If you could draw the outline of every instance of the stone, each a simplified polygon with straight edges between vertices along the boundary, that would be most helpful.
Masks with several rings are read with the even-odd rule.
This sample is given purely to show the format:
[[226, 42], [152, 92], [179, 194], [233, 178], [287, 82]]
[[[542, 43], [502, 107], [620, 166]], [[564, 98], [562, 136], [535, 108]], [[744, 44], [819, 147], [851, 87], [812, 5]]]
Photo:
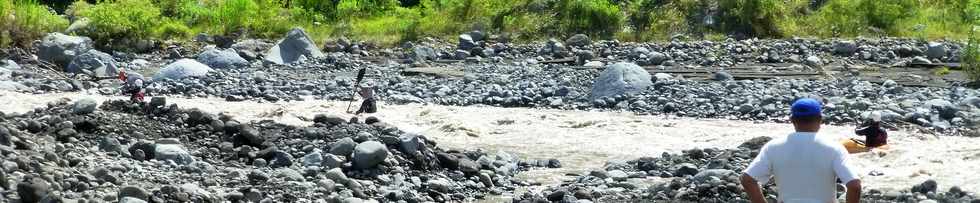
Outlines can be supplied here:
[[852, 41], [846, 40], [835, 42], [833, 52], [838, 55], [845, 56], [850, 56], [854, 54], [857, 51], [858, 47], [856, 43]]
[[399, 150], [405, 154], [412, 155], [420, 149], [423, 142], [419, 136], [411, 133], [407, 133], [399, 136]]
[[99, 149], [106, 152], [112, 152], [123, 153], [124, 151], [120, 142], [118, 139], [108, 136], [106, 136], [101, 138], [99, 144]]
[[590, 39], [587, 35], [581, 34], [576, 34], [566, 40], [565, 43], [570, 46], [577, 47], [581, 47], [590, 45], [592, 43]]
[[96, 101], [94, 99], [90, 98], [82, 98], [74, 103], [72, 107], [72, 113], [82, 115], [91, 113], [95, 111], [98, 105]]
[[927, 44], [926, 57], [927, 57], [931, 59], [941, 59], [945, 57], [947, 53], [947, 49], [945, 45], [946, 44], [935, 42], [930, 42]]
[[708, 181], [713, 177], [720, 179], [725, 179], [726, 177], [733, 176], [736, 174], [734, 171], [725, 169], [709, 169], [699, 172], [695, 175], [694, 174], [693, 180], [697, 183], [704, 183]]
[[462, 34], [458, 36], [458, 43], [457, 48], [461, 50], [470, 50], [476, 47], [477, 46], [473, 38], [470, 34]]
[[17, 194], [20, 198], [20, 202], [25, 203], [34, 203], [39, 202], [49, 192], [50, 186], [47, 182], [40, 178], [36, 177], [27, 177], [22, 181], [18, 183], [16, 187], [17, 191]]
[[332, 126], [347, 123], [347, 120], [337, 116], [330, 116], [322, 114], [318, 114], [314, 116], [314, 123], [318, 123], [327, 124], [330, 126]]
[[91, 39], [87, 37], [65, 35], [61, 33], [48, 33], [41, 41], [37, 48], [38, 48], [37, 55], [39, 59], [50, 62], [61, 67], [66, 67], [76, 56], [84, 53], [93, 47], [93, 43]]
[[201, 53], [197, 57], [197, 61], [198, 61], [212, 68], [217, 69], [226, 69], [247, 67], [249, 65], [248, 61], [240, 56], [235, 50], [231, 49], [220, 50], [215, 48], [211, 48]]
[[650, 73], [638, 65], [631, 63], [617, 63], [612, 65], [607, 66], [605, 70], [597, 77], [592, 87], [590, 95], [590, 100], [594, 100], [606, 97], [613, 97], [626, 94], [633, 94], [643, 91], [652, 84]]
[[129, 185], [131, 186], [126, 186], [122, 187], [118, 190], [117, 197], [118, 199], [122, 199], [126, 197], [129, 197], [142, 200], [148, 200], [150, 194], [145, 190], [141, 188], [135, 186]]
[[469, 174], [473, 174], [479, 172], [481, 166], [479, 163], [468, 158], [463, 158], [459, 159], [459, 167], [458, 165], [459, 170], [465, 173]]
[[271, 178], [268, 174], [257, 169], [252, 169], [247, 176], [248, 180], [255, 183], [259, 183], [268, 181]]
[[332, 154], [340, 156], [351, 156], [355, 148], [358, 144], [351, 138], [350, 137], [346, 137], [337, 141], [331, 145], [330, 152]]
[[194, 160], [193, 156], [180, 145], [178, 144], [159, 144], [159, 143], [155, 145], [154, 158], [158, 160], [168, 161], [172, 161], [177, 164], [182, 165], [186, 165], [191, 164]]
[[438, 54], [437, 53], [433, 48], [426, 46], [416, 46], [412, 48], [411, 56], [417, 61], [430, 60], [434, 60], [438, 58]]
[[298, 172], [292, 169], [288, 168], [282, 168], [277, 175], [277, 177], [282, 179], [286, 181], [305, 182], [305, 178]]
[[448, 193], [450, 190], [451, 184], [449, 180], [442, 178], [436, 178], [434, 179], [430, 179], [430, 180], [426, 182], [426, 186], [431, 190], [432, 190], [443, 193]]
[[628, 178], [628, 174], [625, 172], [621, 170], [613, 170], [607, 172], [609, 178], [610, 178], [616, 181], [626, 181]]
[[926, 194], [932, 192], [936, 192], [938, 187], [938, 183], [934, 180], [929, 179], [931, 180], [927, 180], [920, 184], [913, 186], [912, 190], [910, 191], [915, 192], [917, 192], [922, 194]]
[[772, 140], [772, 137], [760, 136], [759, 137], [755, 137], [745, 142], [744, 142], [737, 147], [742, 148], [746, 148], [752, 150], [758, 150], [762, 148], [765, 144]]
[[669, 81], [669, 80], [673, 79], [673, 76], [667, 73], [657, 73], [653, 75], [653, 77], [655, 82]]
[[389, 153], [386, 146], [380, 142], [376, 141], [368, 141], [359, 144], [355, 147], [354, 152], [352, 157], [353, 163], [355, 168], [361, 169], [365, 169], [372, 168], [383, 162], [388, 157]]
[[544, 46], [538, 50], [538, 55], [542, 56], [563, 57], [566, 51], [564, 45], [560, 42], [557, 40], [552, 38], [548, 40]]
[[181, 79], [189, 77], [202, 77], [206, 75], [213, 70], [208, 66], [197, 61], [193, 59], [180, 59], [166, 66], [162, 69], [154, 76], [154, 79]]
[[647, 64], [652, 65], [662, 65], [666, 60], [667, 62], [668, 58], [666, 54], [659, 52], [654, 51], [647, 54]]
[[317, 149], [313, 149], [315, 150], [311, 152], [302, 157], [302, 160], [303, 166], [308, 167], [313, 166], [320, 167], [324, 161], [323, 156], [321, 150]]
[[335, 169], [328, 170], [324, 175], [327, 179], [331, 180], [334, 182], [339, 183], [343, 185], [347, 185], [352, 181], [343, 173], [342, 169], [338, 168], [333, 168]]
[[823, 65], [823, 61], [820, 58], [820, 57], [814, 55], [810, 55], [805, 59], [804, 64], [809, 66], [812, 67], [820, 67]]
[[125, 197], [121, 199], [120, 198], [119, 203], [147, 203], [147, 201], [131, 197]]
[[0, 90], [15, 91], [19, 91], [24, 92], [29, 91], [33, 91], [33, 89], [18, 82], [10, 81], [4, 81], [0, 80]]
[[257, 54], [269, 49], [272, 45], [272, 44], [258, 40], [254, 39], [247, 39], [236, 43], [231, 46], [232, 49], [236, 51], [239, 56], [249, 61], [257, 59], [261, 56]]
[[695, 175], [699, 173], [699, 170], [697, 166], [691, 163], [683, 163], [679, 165], [678, 165], [673, 175], [677, 177], [682, 177], [686, 175]]
[[74, 57], [65, 70], [66, 72], [78, 74], [83, 73], [90, 74], [94, 74], [94, 76], [103, 77], [107, 77], [116, 76], [119, 68], [114, 58], [110, 55], [94, 49], [89, 49], [89, 50]]
[[240, 135], [249, 145], [254, 146], [262, 146], [265, 141], [266, 141], [264, 135], [257, 129], [251, 125], [247, 124], [241, 124], [239, 131]]
[[567, 193], [566, 191], [562, 190], [556, 190], [547, 195], [547, 197], [546, 197], [549, 201], [556, 202], [560, 201], [564, 199]]
[[726, 81], [733, 80], [734, 78], [730, 73], [723, 71], [718, 71], [720, 72], [716, 72], [713, 76], [713, 79], [717, 81]]
[[282, 65], [285, 64], [292, 64], [298, 62], [302, 58], [320, 58], [324, 56], [318, 47], [302, 28], [297, 27], [289, 31], [284, 38], [266, 52], [264, 62]]
[[335, 155], [336, 154], [325, 154], [323, 157], [322, 167], [326, 169], [329, 169], [341, 167], [344, 164], [345, 160], [343, 157]]

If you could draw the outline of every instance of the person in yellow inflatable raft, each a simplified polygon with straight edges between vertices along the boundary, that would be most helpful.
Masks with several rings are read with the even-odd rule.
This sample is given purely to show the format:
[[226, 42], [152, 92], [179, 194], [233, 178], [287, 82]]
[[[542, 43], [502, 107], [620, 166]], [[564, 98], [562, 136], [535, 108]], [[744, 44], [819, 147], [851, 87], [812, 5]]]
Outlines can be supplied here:
[[850, 153], [868, 152], [875, 148], [882, 149], [887, 149], [887, 132], [881, 125], [881, 113], [876, 111], [870, 114], [870, 118], [855, 129], [855, 134], [866, 137], [864, 141], [852, 138], [842, 140], [842, 143], [848, 151]]

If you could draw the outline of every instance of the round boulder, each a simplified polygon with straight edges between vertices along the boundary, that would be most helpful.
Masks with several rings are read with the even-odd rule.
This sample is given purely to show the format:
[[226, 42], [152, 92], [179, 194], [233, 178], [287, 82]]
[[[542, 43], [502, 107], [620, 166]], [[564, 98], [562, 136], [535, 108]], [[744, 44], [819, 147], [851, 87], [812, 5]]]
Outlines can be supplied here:
[[63, 67], [67, 66], [76, 56], [83, 53], [92, 48], [93, 43], [91, 39], [87, 37], [70, 36], [60, 33], [48, 33], [41, 41], [38, 47], [38, 51], [37, 55], [39, 59], [53, 63], [56, 65]]
[[355, 147], [352, 159], [354, 164], [355, 168], [364, 169], [371, 168], [381, 163], [386, 159], [389, 154], [385, 145], [380, 142], [376, 141], [368, 141], [359, 144]]
[[116, 62], [111, 55], [99, 51], [94, 49], [90, 49], [84, 53], [77, 56], [72, 60], [65, 70], [70, 73], [86, 73], [101, 77], [116, 76], [118, 67]]
[[319, 58], [325, 55], [320, 51], [318, 47], [302, 28], [292, 28], [287, 34], [286, 37], [279, 41], [276, 45], [269, 49], [265, 55], [265, 61], [274, 64], [289, 64], [297, 62], [302, 58]]
[[200, 77], [204, 76], [209, 72], [213, 70], [208, 66], [197, 61], [192, 59], [182, 59], [168, 65], [159, 71], [154, 78], [157, 79], [167, 78], [168, 79], [180, 79], [188, 77]]
[[181, 145], [177, 144], [157, 144], [155, 148], [154, 157], [158, 160], [168, 160], [172, 161], [177, 164], [182, 165], [186, 165], [192, 163], [194, 160], [190, 153], [184, 149]]
[[606, 68], [597, 78], [594, 83], [591, 90], [590, 99], [594, 100], [604, 97], [611, 97], [624, 94], [631, 94], [643, 91], [646, 88], [652, 84], [651, 75], [644, 68], [632, 63], [617, 63], [607, 66]]
[[239, 68], [243, 67], [248, 66], [248, 61], [240, 56], [235, 50], [231, 49], [220, 50], [218, 49], [209, 49], [198, 55], [197, 60], [206, 65], [212, 68], [219, 69]]

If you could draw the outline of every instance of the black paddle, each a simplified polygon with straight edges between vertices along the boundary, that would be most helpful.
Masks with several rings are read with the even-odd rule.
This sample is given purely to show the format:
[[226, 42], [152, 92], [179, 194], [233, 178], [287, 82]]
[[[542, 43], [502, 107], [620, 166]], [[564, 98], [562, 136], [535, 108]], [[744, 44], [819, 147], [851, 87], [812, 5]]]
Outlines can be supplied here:
[[357, 91], [357, 87], [362, 80], [365, 74], [366, 70], [367, 69], [363, 68], [358, 71], [358, 72], [353, 89], [352, 95], [347, 108], [347, 112], [350, 112], [350, 108], [352, 103], [354, 99], [354, 97]]

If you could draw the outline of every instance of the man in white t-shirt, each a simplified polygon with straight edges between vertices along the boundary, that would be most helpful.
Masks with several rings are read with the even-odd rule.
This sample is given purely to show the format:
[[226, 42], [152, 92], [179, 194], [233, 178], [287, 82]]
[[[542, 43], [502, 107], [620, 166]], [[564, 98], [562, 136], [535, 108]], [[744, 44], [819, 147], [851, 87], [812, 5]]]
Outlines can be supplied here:
[[848, 162], [848, 152], [840, 143], [817, 135], [822, 121], [821, 103], [813, 99], [805, 98], [794, 102], [791, 108], [791, 119], [796, 131], [788, 136], [774, 139], [762, 147], [758, 155], [750, 164], [741, 177], [741, 182], [752, 203], [761, 203], [766, 202], [759, 185], [767, 183], [771, 177], [774, 178], [778, 194], [778, 202], [793, 203], [830, 203], [837, 202], [836, 192], [837, 184], [837, 179], [846, 184], [846, 203], [856, 203], [860, 201], [861, 191], [861, 184], [855, 170]]

